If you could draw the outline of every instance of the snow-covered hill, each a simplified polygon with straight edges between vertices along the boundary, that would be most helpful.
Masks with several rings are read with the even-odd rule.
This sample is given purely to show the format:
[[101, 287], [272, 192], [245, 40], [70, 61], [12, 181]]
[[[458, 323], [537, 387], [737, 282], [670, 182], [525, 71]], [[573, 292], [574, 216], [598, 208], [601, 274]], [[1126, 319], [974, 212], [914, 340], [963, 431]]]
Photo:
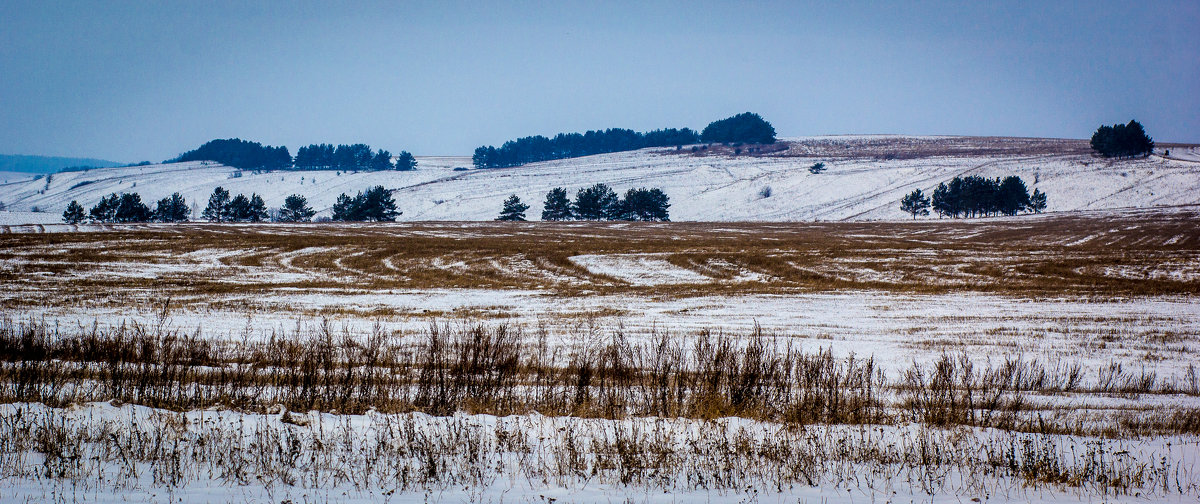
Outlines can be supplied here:
[[[485, 170], [454, 170], [472, 166], [468, 157], [418, 157], [418, 170], [407, 172], [358, 172], [314, 171], [254, 173], [205, 162], [197, 162], [103, 169], [55, 174], [51, 177], [0, 184], [0, 198], [9, 212], [0, 212], [0, 224], [54, 223], [72, 199], [89, 208], [107, 193], [138, 192], [148, 204], [177, 191], [185, 195], [198, 217], [214, 187], [222, 186], [234, 193], [260, 193], [270, 207], [278, 207], [289, 194], [302, 194], [324, 216], [339, 194], [356, 192], [379, 183], [392, 190], [403, 214], [401, 220], [493, 220], [505, 198], [514, 193], [531, 206], [527, 216], [536, 220], [547, 190], [564, 186], [570, 191], [602, 181], [621, 192], [632, 187], [660, 187], [671, 197], [671, 217], [678, 221], [710, 221], [885, 220], [906, 218], [897, 205], [903, 195], [917, 188], [927, 191], [957, 175], [1005, 176], [1015, 174], [1049, 195], [1048, 211], [1100, 210], [1200, 204], [1200, 170], [1195, 147], [1174, 147], [1169, 160], [1158, 155], [1142, 159], [1108, 161], [1089, 154], [1084, 141], [1073, 140], [961, 137], [867, 136], [788, 138], [776, 153], [739, 153], [721, 145], [694, 153], [689, 149], [651, 149], [537, 163], [514, 168]], [[817, 161], [826, 163], [826, 172], [812, 175], [807, 168]], [[29, 212], [35, 206], [44, 213]]]

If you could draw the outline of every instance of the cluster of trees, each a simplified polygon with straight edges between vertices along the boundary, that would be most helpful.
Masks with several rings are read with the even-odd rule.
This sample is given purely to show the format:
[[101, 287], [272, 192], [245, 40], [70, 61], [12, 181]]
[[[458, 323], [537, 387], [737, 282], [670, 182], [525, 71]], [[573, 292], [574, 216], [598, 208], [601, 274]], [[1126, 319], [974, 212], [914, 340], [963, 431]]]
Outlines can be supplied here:
[[211, 140], [194, 150], [186, 152], [167, 162], [206, 161], [213, 161], [236, 168], [252, 170], [265, 170], [286, 169], [292, 167], [292, 158], [287, 148], [282, 146], [278, 147], [266, 146], [259, 143], [234, 138]]
[[[610, 187], [602, 182], [589, 187], [580, 189], [576, 192], [575, 200], [571, 201], [565, 188], [555, 188], [547, 193], [541, 219], [547, 221], [580, 220], [622, 220], [645, 221], [669, 221], [669, 198], [660, 188], [649, 189], [643, 188], [629, 189], [622, 198]], [[501, 215], [501, 220], [524, 220], [523, 209], [519, 219], [511, 218], [505, 219], [507, 213], [511, 217], [510, 204], [520, 205], [520, 201], [513, 196], [505, 204], [505, 210]]]
[[1031, 196], [1023, 180], [1016, 176], [991, 179], [975, 175], [965, 177], [956, 177], [948, 183], [941, 183], [933, 192], [932, 197], [927, 197], [918, 189], [907, 195], [901, 200], [901, 210], [911, 214], [914, 218], [920, 215], [928, 215], [931, 208], [941, 216], [960, 217], [971, 217], [997, 215], [1015, 215], [1023, 210], [1039, 213], [1046, 208], [1046, 195], [1036, 189]]
[[397, 211], [397, 206], [389, 191], [380, 184], [365, 191], [360, 191], [356, 196], [351, 197], [344, 193], [340, 195], [332, 208], [332, 219], [336, 221], [394, 221], [401, 212]]
[[182, 195], [175, 193], [158, 201], [153, 210], [145, 204], [138, 193], [112, 194], [103, 198], [85, 214], [83, 206], [73, 200], [67, 207], [63, 214], [63, 221], [69, 224], [77, 224], [86, 220], [94, 222], [116, 223], [159, 222], [182, 222], [188, 220], [190, 210]]
[[1118, 124], [1111, 126], [1100, 126], [1091, 138], [1091, 148], [1105, 157], [1131, 157], [1141, 155], [1148, 155], [1153, 152], [1154, 142], [1146, 133], [1142, 125], [1134, 119], [1125, 124]]
[[231, 198], [228, 190], [218, 186], [210, 196], [208, 203], [202, 214], [202, 218], [216, 222], [258, 222], [267, 220], [268, 214], [264, 200], [258, 194], [253, 194], [248, 198], [243, 193]]
[[341, 145], [335, 146], [328, 144], [314, 144], [298, 149], [294, 162], [295, 168], [304, 170], [319, 169], [338, 169], [348, 171], [368, 170], [372, 171], [391, 170], [413, 170], [416, 166], [415, 158], [405, 150], [400, 153], [395, 163], [392, 162], [392, 154], [388, 151], [381, 149], [373, 153], [371, 147], [365, 144]]
[[214, 161], [232, 167], [249, 170], [288, 170], [337, 169], [351, 171], [382, 170], [411, 170], [416, 168], [416, 161], [412, 154], [402, 150], [394, 163], [392, 153], [382, 149], [375, 151], [367, 144], [342, 145], [318, 144], [301, 147], [294, 160], [285, 146], [274, 147], [235, 138], [212, 140], [167, 162], [202, 161]]
[[560, 133], [552, 138], [538, 135], [507, 141], [499, 148], [492, 146], [481, 146], [474, 150], [473, 163], [476, 168], [505, 168], [535, 162], [633, 150], [649, 147], [681, 146], [700, 142], [719, 143], [775, 143], [775, 129], [758, 114], [747, 112], [732, 117], [712, 122], [700, 134], [688, 128], [670, 128], [641, 133], [633, 130], [617, 128], [576, 133]]
[[701, 135], [701, 141], [708, 143], [739, 143], [772, 144], [776, 142], [775, 131], [772, 125], [756, 113], [747, 112], [713, 122], [704, 129]]
[[501, 147], [485, 146], [476, 148], [472, 159], [475, 168], [504, 168], [534, 162], [633, 150], [649, 147], [676, 146], [697, 143], [700, 135], [688, 128], [679, 129], [671, 128], [642, 133], [630, 129], [612, 128], [606, 130], [588, 131], [584, 133], [560, 133], [553, 138], [538, 135], [505, 142]]

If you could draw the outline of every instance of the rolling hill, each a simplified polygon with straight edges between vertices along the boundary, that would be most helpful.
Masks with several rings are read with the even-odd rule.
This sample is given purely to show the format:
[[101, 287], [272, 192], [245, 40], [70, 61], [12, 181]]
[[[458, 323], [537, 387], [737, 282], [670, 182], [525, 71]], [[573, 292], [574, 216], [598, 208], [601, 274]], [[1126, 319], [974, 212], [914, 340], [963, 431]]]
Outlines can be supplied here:
[[[527, 217], [537, 220], [546, 191], [565, 186], [572, 195], [579, 188], [599, 182], [608, 183], [620, 192], [633, 187], [660, 187], [671, 197], [671, 219], [678, 221], [900, 220], [908, 218], [897, 206], [902, 196], [916, 188], [929, 192], [938, 184], [959, 175], [1004, 176], [1014, 174], [1023, 177], [1031, 192], [1035, 187], [1048, 194], [1048, 212], [1167, 207], [1200, 204], [1200, 146], [1171, 145], [1171, 158], [1157, 154], [1146, 158], [1113, 160], [1093, 156], [1085, 140], [990, 137], [865, 135], [792, 138], [750, 154], [720, 144], [693, 152], [691, 148], [655, 148], [536, 163], [513, 168], [482, 170], [460, 168], [472, 166], [468, 157], [418, 157], [418, 170], [406, 172], [346, 172], [328, 171], [248, 172], [209, 162], [191, 162], [58, 173], [46, 178], [0, 184], [0, 199], [9, 211], [0, 213], [0, 225], [56, 223], [67, 204], [75, 199], [88, 208], [110, 192], [138, 192], [148, 204], [177, 191], [185, 196], [198, 217], [214, 187], [222, 186], [234, 193], [259, 193], [270, 207], [278, 207], [289, 194], [304, 194], [320, 216], [326, 215], [340, 193], [353, 193], [378, 184], [391, 189], [403, 213], [399, 220], [491, 220], [499, 213], [503, 199], [514, 193], [531, 206]], [[826, 172], [812, 175], [807, 168], [818, 161], [826, 164]]]

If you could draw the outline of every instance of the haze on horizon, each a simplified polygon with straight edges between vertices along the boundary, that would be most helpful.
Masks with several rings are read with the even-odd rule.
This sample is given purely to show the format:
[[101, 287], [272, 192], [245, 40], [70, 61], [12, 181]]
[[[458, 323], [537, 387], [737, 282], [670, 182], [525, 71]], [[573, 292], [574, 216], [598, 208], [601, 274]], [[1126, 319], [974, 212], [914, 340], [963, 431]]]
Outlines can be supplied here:
[[121, 161], [164, 160], [214, 138], [238, 137], [296, 149], [311, 143], [366, 143], [395, 152], [406, 150], [418, 155], [469, 155], [475, 147], [522, 136], [613, 127], [647, 130], [664, 127], [701, 128], [710, 121], [748, 110], [763, 114], [782, 136], [872, 133], [1086, 137], [1099, 125], [1138, 119], [1158, 142], [1200, 142], [1200, 3], [1192, 1], [1134, 2], [989, 2], [837, 3], [581, 2], [458, 2], [341, 4], [314, 2], [64, 2], [0, 1], [0, 153], [92, 157]]

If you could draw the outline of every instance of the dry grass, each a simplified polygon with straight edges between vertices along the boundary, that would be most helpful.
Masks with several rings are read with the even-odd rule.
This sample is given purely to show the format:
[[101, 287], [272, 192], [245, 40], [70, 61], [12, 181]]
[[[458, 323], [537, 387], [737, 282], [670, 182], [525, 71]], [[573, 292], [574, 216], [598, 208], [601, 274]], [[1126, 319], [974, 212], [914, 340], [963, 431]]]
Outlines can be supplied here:
[[390, 333], [377, 326], [367, 334], [332, 330], [327, 324], [314, 330], [271, 334], [263, 340], [235, 341], [173, 330], [167, 322], [64, 330], [38, 321], [0, 323], [0, 402], [37, 402], [55, 406], [110, 400], [181, 411], [219, 406], [260, 413], [277, 404], [291, 410], [360, 413], [370, 410], [389, 412], [524, 414], [535, 411], [544, 415], [610, 418], [644, 417], [710, 419], [733, 416], [797, 426], [816, 424], [892, 424], [909, 422], [938, 427], [969, 426], [1044, 433], [1127, 435], [1200, 433], [1200, 411], [1185, 406], [1138, 411], [1115, 408], [1085, 423], [1043, 399], [1070, 394], [1111, 395], [1136, 399], [1144, 394], [1200, 395], [1194, 366], [1182, 377], [1159, 377], [1153, 370], [1116, 363], [1087, 370], [1080, 363], [1009, 357], [997, 362], [973, 360], [965, 354], [945, 354], [930, 364], [914, 363], [897, 376], [887, 377], [872, 356], [837, 358], [829, 348], [801, 352], [790, 339], [762, 333], [720, 334], [703, 330], [686, 336], [658, 330], [630, 335], [619, 328], [581, 327], [569, 346], [554, 346], [544, 329], [527, 335], [517, 326], [462, 323], [432, 326], [418, 333]]
[[[628, 293], [659, 296], [869, 290], [909, 293], [981, 292], [1026, 296], [1194, 295], [1200, 292], [1200, 275], [1189, 269], [1200, 260], [1200, 233], [1194, 212], [1132, 213], [1118, 217], [1058, 216], [999, 222], [930, 221], [911, 223], [797, 223], [793, 224], [435, 223], [362, 225], [212, 225], [154, 226], [105, 232], [0, 236], [0, 289], [19, 294], [3, 299], [1, 307], [13, 309], [51, 303], [59, 306], [88, 303], [118, 303], [141, 302], [140, 294], [218, 300], [222, 295], [269, 293], [285, 288], [307, 291], [330, 288], [364, 290], [466, 288], [497, 289], [538, 289], [563, 295]], [[637, 286], [580, 267], [569, 258], [581, 254], [657, 254], [708, 279], [688, 284]]]

